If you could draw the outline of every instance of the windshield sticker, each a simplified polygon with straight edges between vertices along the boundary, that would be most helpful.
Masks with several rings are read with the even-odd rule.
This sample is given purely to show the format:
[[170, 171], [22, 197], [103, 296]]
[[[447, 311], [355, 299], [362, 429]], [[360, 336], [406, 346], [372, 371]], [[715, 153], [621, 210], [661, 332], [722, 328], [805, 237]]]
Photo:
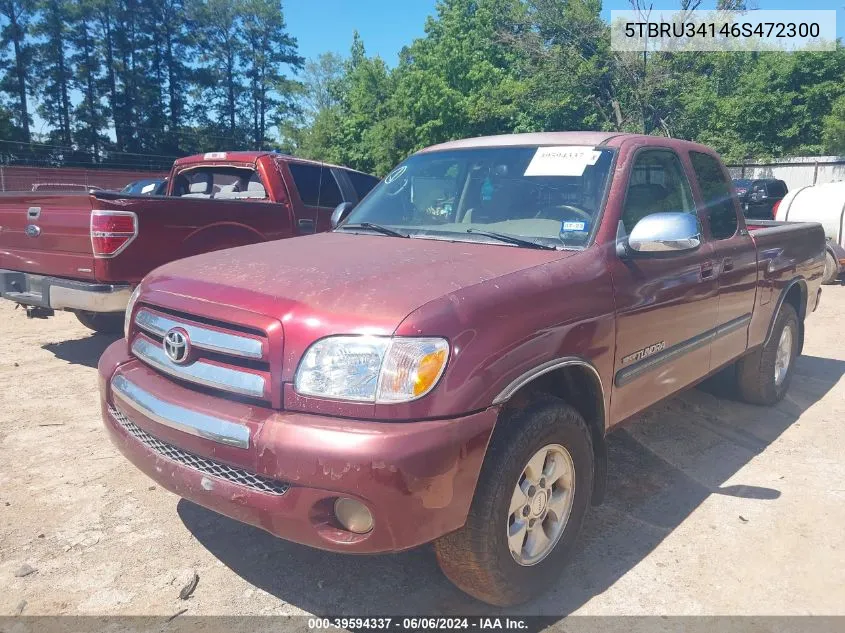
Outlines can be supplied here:
[[385, 184], [390, 184], [402, 175], [407, 169], [407, 165], [404, 165], [397, 168], [392, 172], [386, 176], [384, 180]]
[[581, 176], [588, 165], [594, 165], [602, 153], [589, 146], [552, 146], [550, 147], [541, 147], [537, 149], [534, 156], [524, 172], [524, 176]]
[[146, 185], [141, 189], [141, 193], [144, 194], [152, 191], [157, 187], [156, 183], [151, 183], [147, 185]]
[[576, 231], [585, 231], [586, 226], [586, 222], [568, 221], [563, 221], [561, 232]]

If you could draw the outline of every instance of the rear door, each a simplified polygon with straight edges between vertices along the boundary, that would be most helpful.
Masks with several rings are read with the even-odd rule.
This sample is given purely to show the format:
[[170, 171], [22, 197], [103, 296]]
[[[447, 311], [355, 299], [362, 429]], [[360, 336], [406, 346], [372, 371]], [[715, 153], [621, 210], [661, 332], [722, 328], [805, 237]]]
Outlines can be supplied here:
[[[614, 369], [614, 388], [611, 405], [611, 422], [616, 423], [692, 383], [706, 373], [710, 362], [710, 337], [716, 323], [718, 296], [711, 246], [706, 240], [695, 250], [657, 257], [620, 258], [614, 254], [609, 255], [615, 291], [617, 315], [616, 355]], [[644, 148], [635, 154], [628, 176], [628, 183], [622, 208], [620, 234], [629, 234], [636, 222], [651, 213], [667, 212], [698, 213], [691, 190], [687, 173], [679, 155], [669, 149]]]
[[0, 268], [37, 274], [79, 279], [92, 279], [94, 275], [94, 260], [90, 234], [91, 209], [92, 205], [91, 196], [86, 192], [28, 192], [0, 194]]
[[757, 254], [753, 241], [745, 227], [745, 222], [731, 193], [728, 176], [721, 163], [715, 156], [701, 152], [691, 151], [689, 157], [693, 168], [697, 197], [704, 211], [704, 229], [709, 235], [713, 248], [714, 270], [719, 290], [717, 327], [711, 348], [711, 370], [726, 364], [746, 351], [748, 327], [750, 323], [757, 289]]
[[332, 169], [317, 163], [303, 163], [290, 161], [286, 164], [292, 178], [300, 204], [297, 207], [297, 223], [301, 234], [326, 231], [331, 230], [331, 215], [337, 205], [344, 201], [342, 193]]

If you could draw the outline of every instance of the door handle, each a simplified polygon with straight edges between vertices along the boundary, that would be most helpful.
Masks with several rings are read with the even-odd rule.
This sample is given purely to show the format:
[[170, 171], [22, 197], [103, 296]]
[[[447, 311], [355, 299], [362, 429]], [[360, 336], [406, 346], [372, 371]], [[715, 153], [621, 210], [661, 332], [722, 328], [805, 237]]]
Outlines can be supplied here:
[[700, 267], [701, 273], [701, 279], [707, 279], [713, 277], [714, 271], [714, 267], [712, 262], [703, 262]]
[[723, 271], [725, 272], [729, 272], [733, 270], [734, 268], [734, 263], [732, 259], [730, 258], [726, 258], [723, 263]]

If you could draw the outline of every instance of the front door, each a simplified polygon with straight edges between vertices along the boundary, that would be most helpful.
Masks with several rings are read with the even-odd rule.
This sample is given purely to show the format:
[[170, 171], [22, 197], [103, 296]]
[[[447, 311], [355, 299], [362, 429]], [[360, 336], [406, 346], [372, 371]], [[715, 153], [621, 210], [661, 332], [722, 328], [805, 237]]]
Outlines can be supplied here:
[[[710, 339], [717, 318], [718, 292], [712, 245], [704, 240], [696, 250], [657, 257], [643, 256], [624, 259], [611, 255], [611, 266], [616, 300], [617, 320], [616, 356], [614, 366], [614, 387], [611, 404], [611, 423], [616, 423], [692, 383], [708, 371], [710, 360]], [[630, 171], [621, 219], [620, 233], [629, 233], [637, 221], [650, 214], [661, 212], [680, 212], [698, 215], [684, 166], [676, 152], [663, 148], [641, 150], [636, 154]]]

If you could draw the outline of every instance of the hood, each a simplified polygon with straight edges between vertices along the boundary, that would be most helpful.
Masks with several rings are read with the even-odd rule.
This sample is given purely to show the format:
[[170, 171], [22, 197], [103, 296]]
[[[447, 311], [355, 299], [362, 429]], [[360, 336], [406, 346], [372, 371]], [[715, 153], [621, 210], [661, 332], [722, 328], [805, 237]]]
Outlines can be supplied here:
[[332, 322], [347, 331], [392, 332], [408, 314], [428, 302], [461, 289], [507, 274], [573, 255], [574, 251], [547, 251], [484, 243], [449, 242], [439, 240], [342, 233], [322, 233], [313, 235], [224, 250], [177, 261], [156, 269], [143, 282], [145, 290], [176, 295], [182, 299], [213, 303], [276, 318], [285, 323], [317, 318], [324, 326]]

